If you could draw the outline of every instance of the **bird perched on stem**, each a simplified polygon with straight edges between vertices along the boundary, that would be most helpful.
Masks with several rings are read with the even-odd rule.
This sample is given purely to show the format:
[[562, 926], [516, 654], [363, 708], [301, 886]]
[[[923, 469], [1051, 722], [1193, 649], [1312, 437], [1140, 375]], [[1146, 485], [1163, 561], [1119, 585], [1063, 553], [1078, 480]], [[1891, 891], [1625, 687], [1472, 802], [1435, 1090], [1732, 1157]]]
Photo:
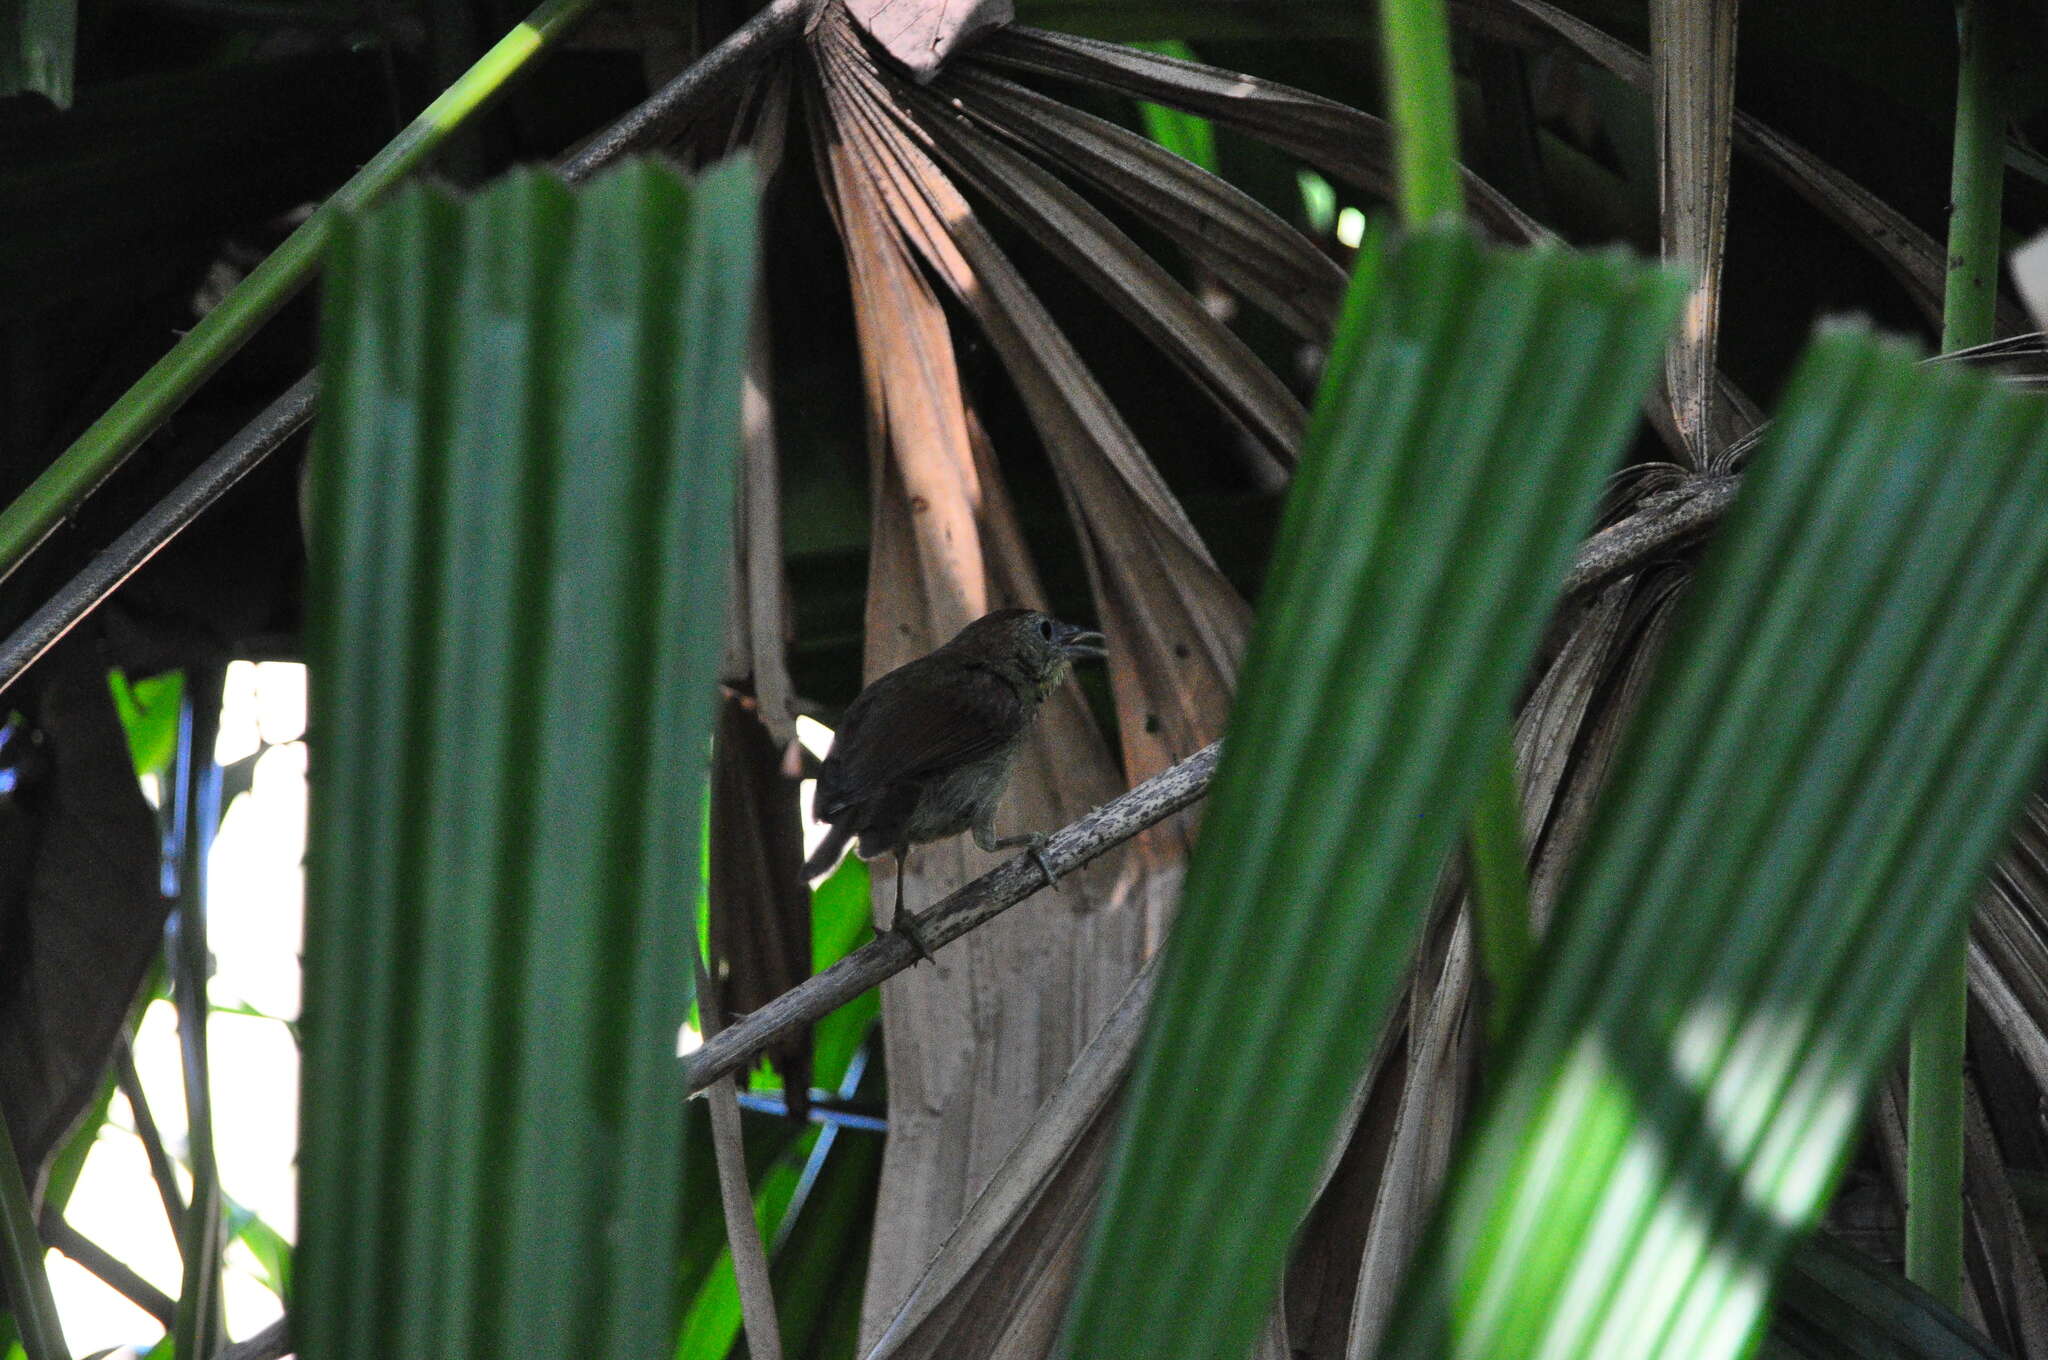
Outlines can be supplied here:
[[1043, 854], [1044, 833], [996, 836], [993, 817], [1018, 753], [1042, 703], [1078, 659], [1104, 657], [1103, 636], [1030, 610], [1004, 608], [978, 619], [941, 647], [874, 680], [846, 711], [819, 777], [812, 815], [833, 829], [803, 868], [811, 879], [829, 871], [853, 837], [864, 860], [892, 853], [898, 862], [897, 901], [891, 928], [905, 933], [921, 954], [930, 956], [903, 909], [902, 871], [909, 847], [971, 830], [984, 852], [1028, 845], [1050, 886], [1056, 877]]

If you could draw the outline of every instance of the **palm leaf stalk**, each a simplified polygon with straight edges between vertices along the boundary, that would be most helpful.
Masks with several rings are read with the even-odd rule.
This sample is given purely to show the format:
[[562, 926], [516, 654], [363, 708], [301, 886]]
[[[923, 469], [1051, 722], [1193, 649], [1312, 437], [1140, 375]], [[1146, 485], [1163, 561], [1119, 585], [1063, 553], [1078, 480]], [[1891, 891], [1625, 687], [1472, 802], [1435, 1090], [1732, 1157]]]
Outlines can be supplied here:
[[[1965, 959], [1967, 940], [1957, 940], [1952, 955], [1937, 972], [1912, 1031], [1909, 1055], [1908, 1146], [1905, 1265], [1908, 1278], [1953, 1307], [1960, 1305], [1963, 1285], [1964, 1071], [1969, 987]], [[1992, 340], [1999, 268], [2004, 135], [1997, 14], [2003, 0], [1957, 0], [1959, 59], [1948, 258], [1941, 348], [1954, 352]]]

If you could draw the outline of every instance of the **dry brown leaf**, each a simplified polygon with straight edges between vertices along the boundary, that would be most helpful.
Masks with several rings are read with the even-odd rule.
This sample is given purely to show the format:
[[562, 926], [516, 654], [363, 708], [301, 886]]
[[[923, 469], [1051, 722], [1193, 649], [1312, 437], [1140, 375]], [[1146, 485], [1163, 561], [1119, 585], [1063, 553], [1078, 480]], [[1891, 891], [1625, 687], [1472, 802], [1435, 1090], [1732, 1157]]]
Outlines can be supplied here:
[[[922, 285], [937, 278], [977, 319], [1017, 378], [1059, 475], [1088, 556], [1124, 728], [1126, 780], [1143, 777], [1218, 734], [1250, 612], [1218, 573], [1180, 508], [1065, 339], [992, 244], [932, 157], [929, 141], [843, 16], [825, 12], [810, 37], [828, 122], [823, 153], [850, 257], [872, 252], [879, 263], [853, 263], [876, 427], [878, 473], [870, 600], [871, 674], [936, 641], [932, 601], [954, 591], [932, 566], [908, 499], [889, 483], [910, 428], [938, 431], [959, 484], [978, 487], [977, 543], [986, 602], [1032, 601], [1037, 592], [988, 450], [978, 448], [942, 333], [946, 317]], [[1152, 949], [1179, 880], [1180, 846], [1167, 829], [1111, 883], [1068, 888], [1037, 911], [1012, 913], [885, 991], [885, 1025], [891, 1064], [892, 1122], [862, 1333], [876, 1336], [1091, 1032]], [[1019, 767], [1007, 805], [1028, 825], [1057, 825], [1121, 785], [1107, 759], [1050, 736], [1061, 715], [1051, 712]], [[990, 1354], [1037, 1354], [1058, 1314], [1058, 1296], [1032, 1292], [985, 1341]], [[912, 859], [913, 905], [939, 882], [959, 882], [976, 852], [935, 846]], [[1032, 1247], [1057, 1257], [1075, 1248], [1082, 1221], [1055, 1217]], [[1100, 745], [1071, 691], [1050, 702], [1070, 706], [1069, 726]], [[962, 467], [952, 431], [965, 428], [973, 460]], [[1037, 1292], [1053, 1277], [1036, 1267], [1025, 1278]], [[937, 408], [922, 415], [897, 410], [911, 399]]]
[[1450, 943], [1439, 975], [1409, 1027], [1411, 1037], [1394, 1131], [1364, 1244], [1345, 1352], [1347, 1360], [1370, 1360], [1384, 1338], [1406, 1269], [1433, 1217], [1464, 1115], [1477, 1036], [1472, 1021], [1473, 956], [1469, 914], [1461, 910], [1453, 920]]
[[[1393, 197], [1395, 169], [1390, 125], [1372, 115], [1276, 82], [1101, 41], [1017, 26], [994, 32], [973, 54], [973, 62], [1075, 80], [1199, 113], [1295, 155], [1326, 174], [1386, 199]], [[1475, 218], [1485, 229], [1504, 240], [1532, 243], [1549, 233], [1482, 180], [1461, 168], [1465, 198]]]
[[976, 1360], [998, 1353], [1007, 1338], [1035, 1335], [1057, 1325], [1073, 1276], [1077, 1227], [1087, 1222], [1099, 1188], [1114, 1122], [1110, 1115], [1142, 1033], [1144, 1015], [1157, 974], [1156, 959], [1133, 980], [1121, 1001], [913, 1288], [864, 1360]]
[[[829, 85], [844, 108], [843, 135], [865, 135], [875, 170], [902, 193], [906, 235], [977, 320], [1008, 368], [1052, 458], [1081, 538], [1103, 625], [1111, 638], [1110, 675], [1118, 706], [1127, 780], [1147, 778], [1220, 734], [1251, 611], [1219, 572], [1186, 515], [1078, 355], [925, 149], [921, 133], [850, 32], [819, 46]], [[1145, 843], [1156, 852], [1169, 839], [1164, 867], [1180, 859], [1182, 828], [1149, 832]]]
[[1140, 135], [989, 72], [967, 59], [946, 72], [932, 87], [993, 133], [1030, 147], [1049, 162], [1089, 181], [1161, 231], [1229, 288], [1284, 324], [1296, 337], [1317, 345], [1326, 344], [1340, 309], [1346, 281], [1343, 271], [1309, 238], [1240, 189]]
[[1718, 341], [1722, 263], [1725, 250], [1738, 0], [1650, 0], [1653, 107], [1659, 139], [1659, 175], [1662, 254], [1692, 276], [1693, 288], [1678, 332], [1667, 351], [1665, 377], [1676, 425], [1696, 468], [1708, 468], [1715, 453], [1743, 431], [1726, 429], [1725, 417], [1716, 410], [1717, 380], [1715, 361]]
[[41, 686], [22, 698], [47, 764], [22, 797], [0, 803], [0, 848], [8, 878], [0, 897], [0, 1103], [32, 1193], [73, 1124], [102, 1088], [117, 1037], [124, 1030], [151, 962], [160, 957], [168, 902], [160, 891], [160, 843], [156, 818], [143, 798], [94, 638], [76, 635], [52, 650], [33, 672]]
[[[795, 692], [787, 670], [788, 592], [783, 568], [778, 453], [769, 397], [772, 385], [767, 305], [757, 297], [742, 406], [743, 457], [734, 510], [734, 547], [726, 648], [720, 675], [726, 687], [713, 748], [711, 871], [708, 909], [711, 956], [722, 1008], [729, 1013], [750, 1011], [808, 978], [811, 964], [811, 899], [801, 871]], [[806, 1025], [771, 1050], [793, 1115], [801, 1117], [808, 1107], [811, 1031]], [[757, 145], [767, 165], [780, 158], [787, 81], [777, 79], [764, 94]]]
[[[1095, 869], [1062, 880], [1059, 892], [940, 951], [935, 965], [894, 979], [884, 988], [884, 1030], [891, 1081], [891, 1127], [869, 1271], [862, 1332], [877, 1334], [1128, 983], [1150, 946], [1141, 880], [1127, 870]], [[931, 648], [989, 607], [1044, 603], [1020, 530], [960, 387], [947, 315], [928, 285], [923, 259], [924, 203], [853, 91], [834, 76], [833, 51], [859, 45], [844, 17], [827, 13], [817, 31], [820, 162], [847, 250], [868, 390], [875, 493], [869, 591], [867, 672], [871, 677]], [[1075, 689], [1067, 686], [1050, 698], [1015, 771], [998, 820], [1003, 829], [1060, 826], [1123, 787], [1108, 751]], [[994, 861], [958, 841], [914, 851], [904, 885], [912, 907], [924, 905]], [[880, 914], [887, 916], [894, 874], [884, 861], [875, 877]]]
[[1012, 0], [844, 0], [849, 14], [879, 45], [920, 80], [930, 80], [960, 44], [987, 29], [1009, 23], [1014, 16]]
[[910, 91], [911, 103], [950, 169], [1029, 232], [1056, 260], [1070, 268], [1175, 362], [1285, 466], [1294, 465], [1307, 416], [1302, 404], [1242, 340], [1102, 214], [1056, 178], [927, 94]]

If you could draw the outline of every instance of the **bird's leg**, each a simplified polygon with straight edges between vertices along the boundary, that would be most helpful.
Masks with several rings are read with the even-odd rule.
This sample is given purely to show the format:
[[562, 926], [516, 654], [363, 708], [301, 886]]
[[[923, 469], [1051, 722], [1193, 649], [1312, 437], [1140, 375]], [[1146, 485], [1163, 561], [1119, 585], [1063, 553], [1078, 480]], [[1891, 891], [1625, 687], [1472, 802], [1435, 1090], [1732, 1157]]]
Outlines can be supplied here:
[[907, 847], [899, 845], [894, 852], [898, 868], [896, 902], [891, 930], [902, 935], [910, 942], [920, 960], [932, 960], [933, 956], [911, 918], [904, 910], [904, 884]]
[[1047, 837], [1044, 833], [1030, 832], [1008, 837], [996, 837], [993, 826], [993, 805], [985, 805], [972, 822], [973, 837], [978, 847], [987, 852], [994, 852], [1019, 846], [1028, 846], [1028, 852], [1043, 874], [1046, 886], [1057, 892], [1057, 876], [1044, 852]]

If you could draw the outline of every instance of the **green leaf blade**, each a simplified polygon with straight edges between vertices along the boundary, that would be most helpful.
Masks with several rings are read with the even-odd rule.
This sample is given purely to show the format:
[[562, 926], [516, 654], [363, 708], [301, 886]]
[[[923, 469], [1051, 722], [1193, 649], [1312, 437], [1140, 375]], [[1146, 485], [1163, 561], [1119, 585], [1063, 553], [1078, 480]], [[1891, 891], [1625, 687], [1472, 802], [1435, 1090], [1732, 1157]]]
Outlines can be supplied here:
[[667, 169], [631, 165], [575, 194], [543, 173], [516, 174], [465, 205], [421, 189], [338, 233], [325, 330], [326, 397], [314, 475], [313, 711], [316, 748], [309, 870], [304, 1214], [297, 1338], [307, 1355], [460, 1353], [512, 1342], [547, 1353], [645, 1356], [672, 1341], [677, 1214], [683, 1092], [675, 1042], [685, 1013], [715, 667], [719, 656], [754, 239], [753, 169], [741, 161], [686, 184]]
[[1487, 250], [1449, 229], [1366, 248], [1314, 417], [1218, 777], [1174, 932], [1070, 1333], [1073, 1355], [1241, 1357], [1247, 1350], [1342, 1107], [1392, 1003], [1441, 865], [1455, 841], [1577, 535], [1629, 428], [1682, 292], [1675, 277], [1610, 258]]
[[1974, 886], [2048, 745], [2048, 722], [2028, 702], [2048, 664], [2048, 422], [2039, 403], [1971, 375], [1921, 369], [1903, 349], [1839, 330], [1821, 336], [1788, 392], [1785, 415], [1756, 456], [1734, 518], [1715, 548], [1622, 755], [1549, 940], [1519, 1051], [1461, 1166], [1435, 1242], [1394, 1330], [1390, 1355], [1705, 1357], [1742, 1354], [1760, 1322], [1774, 1270], [1816, 1218], [1841, 1166], [1870, 1082], [1891, 1051], [1920, 987], [1964, 920]]

